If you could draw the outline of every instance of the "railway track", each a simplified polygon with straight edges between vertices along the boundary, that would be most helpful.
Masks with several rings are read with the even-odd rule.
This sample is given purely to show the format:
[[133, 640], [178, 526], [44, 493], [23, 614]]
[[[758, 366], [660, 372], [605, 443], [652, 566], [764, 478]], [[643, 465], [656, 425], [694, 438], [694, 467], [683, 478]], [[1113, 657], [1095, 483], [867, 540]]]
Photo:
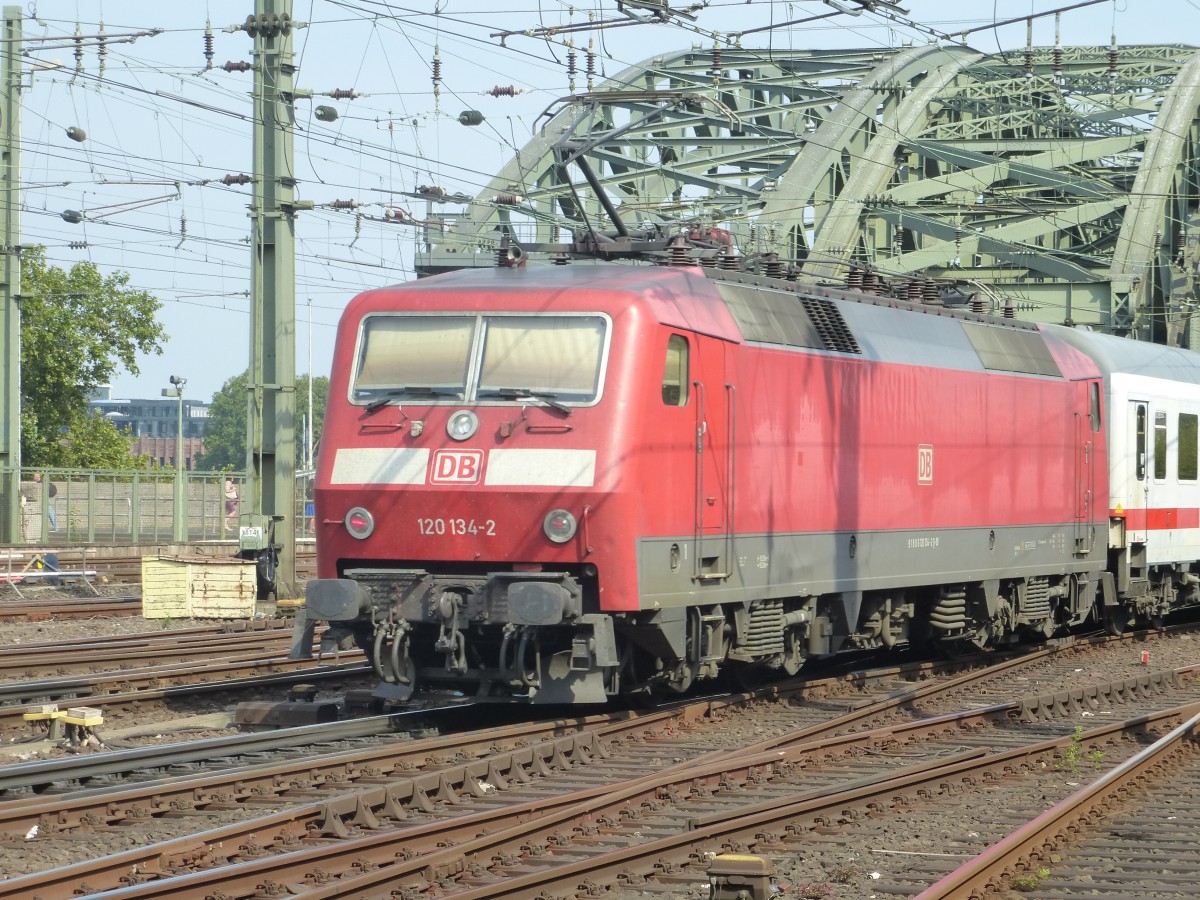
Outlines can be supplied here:
[[209, 707], [228, 693], [233, 704], [239, 691], [281, 699], [289, 686], [301, 680], [344, 687], [365, 684], [370, 672], [361, 651], [342, 652], [333, 658], [288, 659], [292, 632], [287, 621], [266, 619], [141, 634], [100, 636], [64, 641], [17, 645], [0, 650], [0, 680], [0, 708], [0, 739], [11, 743], [48, 738], [51, 724], [48, 720], [26, 721], [26, 714], [42, 712], [45, 705], [84, 706], [100, 711], [106, 729], [150, 722], [177, 715], [203, 698]]
[[1200, 793], [1200, 707], [1192, 705], [1180, 714], [1192, 714], [1167, 734], [1104, 775], [1026, 823], [919, 894], [920, 900], [949, 900], [953, 898], [982, 898], [1013, 890], [1032, 897], [1152, 896], [1194, 898], [1200, 869], [1194, 861]]
[[0, 649], [0, 682], [54, 676], [70, 676], [212, 659], [216, 657], [258, 652], [268, 648], [286, 647], [291, 641], [291, 623], [284, 620], [248, 620], [240, 630], [225, 627], [171, 630], [167, 631], [8, 646]]
[[7, 622], [30, 622], [57, 619], [88, 619], [102, 617], [120, 617], [141, 615], [142, 609], [140, 596], [44, 600], [0, 601], [0, 624]]
[[[536, 804], [466, 823], [465, 818], [403, 830], [406, 860], [365, 872], [375, 855], [333, 886], [329, 881], [305, 893], [308, 900], [376, 896], [384, 889], [396, 896], [413, 896], [431, 881], [441, 886], [441, 895], [473, 900], [498, 897], [526, 898], [615, 884], [624, 897], [671, 897], [706, 884], [714, 870], [721, 878], [721, 854], [738, 853], [737, 869], [746, 874], [746, 854], [755, 854], [764, 874], [804, 851], [809, 842], [855, 828], [860, 820], [919, 805], [936, 806], [944, 797], [969, 790], [985, 780], [1026, 778], [1057, 763], [1074, 743], [1072, 735], [1023, 742], [1011, 748], [966, 747], [933, 763], [913, 756], [887, 768], [853, 769], [854, 778], [797, 795], [794, 779], [806, 748], [784, 748], [762, 755], [743, 754], [711, 764], [694, 763], [685, 770], [648, 776], [600, 795], [583, 791], [559, 798], [552, 804]], [[1095, 728], [1085, 739], [1108, 741], [1109, 754], [1137, 752], [1147, 716]], [[1195, 703], [1148, 717], [1155, 726], [1164, 727], [1200, 710]], [[378, 847], [382, 842], [361, 838], [343, 843], [343, 853]], [[314, 848], [302, 864], [311, 880], [315, 859], [328, 866], [328, 855]], [[266, 865], [249, 861], [240, 867], [243, 874], [254, 868], [261, 883]], [[122, 897], [165, 896], [146, 887]], [[181, 876], [171, 887], [190, 888], [198, 879]], [[232, 870], [226, 870], [221, 889], [228, 891]]]
[[[1037, 666], [1068, 665], [1076, 650], [1044, 650], [1007, 667], [914, 686], [911, 681], [930, 674], [883, 672], [873, 679], [870, 695], [845, 695], [845, 686], [810, 684], [793, 695], [778, 691], [752, 700], [707, 701], [645, 716], [627, 713], [609, 721], [557, 723], [538, 742], [530, 731], [521, 732], [519, 751], [496, 752], [499, 735], [490, 732], [480, 741], [456, 736], [441, 761], [424, 761], [418, 774], [410, 774], [413, 762], [449, 744], [417, 742], [391, 748], [392, 758], [354, 754], [291, 763], [292, 768], [235, 769], [225, 774], [225, 786], [194, 779], [152, 782], [142, 787], [158, 806], [140, 813], [128, 787], [119, 797], [95, 795], [103, 813], [74, 808], [69, 797], [11, 801], [0, 809], [37, 818], [6, 820], [2, 830], [11, 835], [40, 822], [49, 825], [38, 840], [76, 831], [81, 814], [92, 832], [119, 831], [157, 816], [206, 818], [243, 800], [274, 807], [308, 799], [312, 802], [244, 823], [224, 825], [204, 833], [111, 857], [88, 870], [86, 863], [12, 882], [12, 887], [58, 897], [47, 878], [104, 888], [133, 871], [149, 883], [120, 891], [121, 897], [165, 896], [168, 889], [240, 897], [242, 875], [255, 884], [337, 882], [339, 889], [351, 890], [352, 874], [331, 875], [329, 855], [369, 868], [388, 867], [387, 881], [396, 883], [395, 848], [383, 849], [389, 833], [399, 828], [408, 851], [442, 818], [452, 820], [494, 835], [513, 825], [469, 810], [503, 808], [518, 817], [549, 808], [549, 797], [577, 790], [580, 778], [593, 786], [587, 797], [552, 802], [557, 810], [582, 801], [596, 807], [603, 798], [626, 797], [613, 822], [640, 807], [623, 792], [640, 777], [679, 770], [680, 786], [709, 764], [720, 794], [755, 794], [763, 768], [795, 753], [780, 781], [795, 795], [795, 774], [802, 771], [814, 794], [837, 792], [847, 777], [865, 779], [861, 761], [878, 757], [891, 772], [904, 756], [971, 759], [994, 752], [998, 736], [1023, 718], [1038, 729], [1035, 742], [1052, 740], [1059, 753], [1075, 739], [1072, 729], [1057, 719], [1083, 705], [1168, 699], [1195, 686], [1192, 669], [1169, 678], [1124, 680], [1106, 695], [1098, 685], [996, 704], [996, 695], [1025, 687]], [[510, 887], [516, 870], [530, 865], [523, 850], [507, 863], [507, 850], [481, 874], [465, 874], [460, 851], [458, 868], [442, 877], [468, 885], [489, 882], [501, 871]], [[961, 704], [962, 693], [994, 699], [955, 720], [934, 721], [928, 711], [938, 698]], [[293, 869], [270, 870], [270, 861], [248, 859], [293, 848]], [[736, 765], [744, 768], [751, 787], [720, 788], [721, 781]], [[330, 845], [318, 862], [304, 856], [308, 842]], [[548, 856], [570, 855], [556, 836], [543, 848]], [[645, 787], [657, 802], [685, 788]], [[212, 868], [208, 872], [173, 878], [178, 866]], [[414, 870], [442, 872], [435, 853]], [[601, 837], [598, 843], [645, 844], [645, 830], [637, 840]], [[821, 785], [813, 775], [824, 764], [831, 782]], [[533, 792], [538, 797], [521, 813], [522, 792]], [[469, 839], [440, 832], [431, 842]], [[426, 823], [415, 831], [406, 822], [412, 817]], [[747, 748], [747, 734], [764, 736]], [[318, 800], [332, 789], [341, 796]], [[830, 720], [834, 707], [844, 714]]]
[[[339, 662], [319, 664], [313, 660], [293, 660], [282, 656], [264, 657], [261, 653], [239, 659], [226, 659], [202, 666], [188, 666], [168, 673], [155, 669], [144, 673], [120, 673], [119, 691], [115, 693], [90, 693], [71, 687], [74, 681], [59, 688], [49, 682], [43, 690], [47, 702], [77, 702], [100, 711], [107, 727], [117, 727], [147, 721], [151, 713], [176, 713], [198, 697], [252, 691], [270, 691], [278, 697], [285, 696], [289, 687], [299, 681], [321, 684], [331, 681], [361, 683], [370, 676], [371, 670], [361, 653], [344, 654]], [[45, 731], [25, 722], [25, 713], [39, 711], [41, 703], [0, 707], [0, 736], [9, 741], [46, 738]], [[173, 682], [173, 686], [164, 686], [164, 682]]]

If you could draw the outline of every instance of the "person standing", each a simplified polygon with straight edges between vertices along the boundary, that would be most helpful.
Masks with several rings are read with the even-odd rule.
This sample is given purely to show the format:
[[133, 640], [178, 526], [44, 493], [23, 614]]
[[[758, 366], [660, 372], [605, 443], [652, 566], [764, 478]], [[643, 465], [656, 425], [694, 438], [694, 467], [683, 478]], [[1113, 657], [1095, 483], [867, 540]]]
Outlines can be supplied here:
[[[48, 519], [51, 531], [57, 531], [56, 514], [54, 502], [57, 492], [56, 486], [51, 482], [45, 482], [45, 488], [47, 496], [47, 509]], [[32, 477], [35, 485], [43, 485], [43, 476], [41, 472], [35, 472]], [[37, 496], [34, 501], [40, 505], [41, 497]]]
[[225, 522], [227, 528], [232, 528], [236, 521], [237, 513], [238, 509], [239, 495], [235, 482], [231, 479], [226, 479], [224, 492], [225, 500]]

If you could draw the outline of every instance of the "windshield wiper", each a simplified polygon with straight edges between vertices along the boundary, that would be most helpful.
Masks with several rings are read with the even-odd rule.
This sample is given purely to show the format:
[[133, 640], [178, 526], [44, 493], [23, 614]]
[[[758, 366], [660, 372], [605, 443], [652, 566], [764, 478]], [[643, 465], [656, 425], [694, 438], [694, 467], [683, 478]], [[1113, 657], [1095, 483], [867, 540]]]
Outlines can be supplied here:
[[372, 415], [399, 397], [410, 395], [457, 398], [460, 392], [427, 386], [407, 386], [388, 390], [364, 407], [364, 414]]
[[478, 392], [477, 397], [498, 397], [517, 400], [530, 398], [538, 400], [550, 407], [555, 409], [566, 415], [570, 415], [572, 410], [557, 399], [557, 393], [516, 388], [497, 388], [495, 389], [483, 389]]

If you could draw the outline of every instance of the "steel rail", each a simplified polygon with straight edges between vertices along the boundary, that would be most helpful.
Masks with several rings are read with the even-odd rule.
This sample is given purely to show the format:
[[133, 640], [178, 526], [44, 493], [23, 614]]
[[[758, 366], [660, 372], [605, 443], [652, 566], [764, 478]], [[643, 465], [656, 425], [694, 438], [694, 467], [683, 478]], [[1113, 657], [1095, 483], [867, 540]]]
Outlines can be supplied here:
[[[775, 766], [797, 764], [813, 749], [800, 747], [702, 763], [694, 760], [616, 785], [595, 786], [553, 798], [538, 798], [514, 806], [463, 815], [406, 828], [390, 829], [259, 859], [247, 859], [249, 847], [232, 853], [243, 860], [220, 868], [163, 878], [152, 868], [138, 872], [145, 882], [104, 893], [105, 900], [151, 900], [155, 898], [212, 896], [215, 889], [228, 898], [253, 898], [267, 884], [306, 883], [305, 900], [378, 897], [405, 878], [440, 883], [441, 896], [455, 896], [465, 900], [546, 896], [542, 891], [587, 880], [601, 884], [619, 884], [618, 875], [631, 869], [649, 872], [668, 863], [680, 865], [734, 838], [750, 845], [762, 839], [763, 830], [822, 815], [843, 815], [847, 807], [861, 807], [907, 791], [927, 789], [937, 794], [948, 784], [1048, 757], [1071, 746], [1078, 738], [1070, 734], [994, 753], [978, 747], [932, 765], [923, 764], [861, 777], [834, 791], [821, 790], [689, 820], [681, 833], [605, 851], [592, 844], [586, 853], [564, 853], [569, 861], [526, 874], [492, 875], [495, 883], [478, 885], [483, 875], [473, 875], [462, 891], [453, 892], [452, 880], [466, 871], [465, 860], [475, 860], [477, 870], [506, 855], [521, 859], [523, 869], [538, 863], [525, 851], [538, 834], [569, 833], [579, 819], [621, 821], [622, 812], [674, 795], [685, 795], [696, 784], [720, 785]], [[1194, 703], [1090, 730], [1084, 738], [1097, 741], [1148, 724], [1200, 713], [1200, 703]], [[514, 772], [480, 761], [460, 790], [481, 794], [485, 778], [503, 780]], [[379, 826], [364, 797], [347, 796], [338, 801], [355, 824], [367, 828]], [[542, 759], [565, 754], [561, 741], [529, 750]], [[458, 787], [435, 779], [425, 794], [453, 794]], [[165, 865], [180, 864], [185, 857], [164, 852], [160, 858]], [[331, 873], [349, 869], [362, 873], [338, 879]], [[324, 884], [311, 879], [320, 870]]]
[[[366, 810], [357, 794], [344, 794], [328, 801], [304, 803], [289, 809], [188, 837], [136, 849], [94, 860], [0, 882], [0, 900], [23, 900], [31, 896], [70, 896], [85, 881], [91, 890], [108, 889], [127, 882], [131, 873], [146, 873], [185, 859], [200, 861], [213, 847], [260, 844], [276, 837], [286, 841], [302, 839], [311, 828], [345, 829], [341, 822], [359, 809]], [[500, 777], [498, 772], [541, 768], [544, 772], [580, 747], [600, 753], [595, 735], [586, 730], [591, 725], [625, 731], [656, 728], [668, 713], [601, 715], [599, 724], [587, 719], [512, 726], [455, 738], [459, 752], [490, 749], [491, 756], [447, 772], [434, 771], [403, 780], [415, 794], [425, 796], [449, 785], [459, 770], [467, 768], [483, 777]], [[187, 810], [173, 799], [190, 786], [201, 788], [209, 798], [225, 798], [235, 784], [248, 793], [253, 791], [253, 782], [242, 772], [173, 780], [160, 785], [161, 809]], [[8, 804], [0, 805], [0, 831], [12, 833], [54, 820], [54, 814], [38, 809], [35, 801], [17, 803], [23, 810]], [[418, 759], [446, 749], [444, 740], [424, 740], [394, 745], [391, 751], [395, 760]], [[141, 793], [141, 786], [129, 791], [107, 793], [88, 804], [109, 816], [122, 814], [128, 794]], [[326, 765], [332, 758], [303, 760], [286, 766], [299, 772]], [[545, 740], [547, 732], [567, 731], [574, 726], [579, 731]], [[495, 746], [505, 744], [511, 748], [505, 753], [495, 753]], [[275, 772], [270, 779], [287, 781], [288, 775]], [[339, 756], [366, 756], [363, 750]], [[531, 738], [542, 738], [528, 747]], [[388, 790], [376, 787], [372, 793]]]
[[[171, 687], [150, 687], [136, 691], [113, 694], [98, 694], [79, 697], [89, 707], [102, 709], [127, 707], [154, 701], [174, 700], [197, 694], [290, 684], [300, 676], [307, 680], [323, 680], [369, 674], [371, 668], [363, 664], [361, 651], [342, 654], [349, 658], [337, 663], [322, 663], [318, 665], [311, 659], [296, 660], [283, 657], [248, 656], [242, 661], [225, 661], [211, 670], [199, 669], [179, 673], [180, 677], [216, 677], [216, 681], [203, 681]], [[33, 705], [0, 707], [0, 731], [12, 732], [14, 723], [22, 722], [25, 712], [39, 712], [40, 705]], [[238, 668], [255, 670], [268, 669], [264, 674], [230, 677]], [[147, 683], [154, 681], [152, 675]]]
[[[679, 834], [641, 843], [578, 861], [454, 893], [459, 900], [482, 900], [495, 897], [530, 898], [569, 878], [573, 885], [584, 879], [600, 883], [616, 883], [619, 873], [630, 868], [647, 872], [671, 862], [679, 866], [732, 840], [753, 846], [765, 829], [775, 829], [799, 819], [811, 819], [822, 814], [842, 816], [846, 809], [885, 801], [896, 794], [924, 789], [936, 795], [957, 781], [977, 778], [987, 771], [1001, 771], [1066, 750], [1077, 740], [1072, 734], [993, 754], [967, 754], [944, 765], [911, 767], [886, 777], [861, 779], [846, 790], [793, 800], [760, 804], [731, 815], [715, 815], [711, 821], [689, 823], [690, 829]], [[563, 826], [581, 814], [593, 819], [602, 811], [579, 804], [573, 812], [569, 808], [522, 825], [420, 859], [425, 871], [435, 876], [454, 873], [454, 857], [477, 856], [507, 848], [515, 850], [533, 834], [558, 824]], [[1200, 715], [1200, 704], [1190, 703], [1185, 706], [1098, 727], [1083, 734], [1085, 740], [1098, 740], [1149, 724]], [[423, 869], [402, 862], [388, 879], [379, 879], [375, 872], [339, 881], [335, 892], [321, 886], [306, 894], [306, 900], [329, 900], [353, 897], [360, 887], [385, 880], [392, 883], [402, 871], [410, 877]], [[620, 800], [604, 805], [610, 814], [619, 806], [632, 806], [667, 789], [667, 785], [650, 783], [621, 792]], [[769, 765], [769, 755], [743, 761], [743, 765]], [[110, 900], [128, 900], [123, 892], [116, 892]], [[682, 789], [691, 779], [683, 778], [674, 784]]]
[[[205, 762], [213, 759], [263, 753], [342, 740], [364, 738], [402, 730], [403, 722], [413, 719], [437, 721], [444, 717], [446, 708], [409, 711], [259, 732], [247, 732], [202, 740], [110, 751], [85, 757], [65, 757], [31, 761], [0, 768], [0, 792], [9, 792], [32, 787], [41, 789], [53, 784], [76, 782], [85, 783], [101, 777]], [[10, 800], [0, 806], [0, 833], [9, 829], [10, 815], [20, 808], [21, 801]], [[72, 802], [93, 795], [112, 795], [111, 787], [89, 790], [85, 787], [71, 792]]]
[[0, 602], [0, 622], [39, 621], [50, 619], [71, 619], [100, 617], [141, 615], [141, 597], [129, 596], [125, 597], [107, 597], [100, 599], [58, 599], [48, 602]]
[[[138, 857], [140, 850], [118, 855], [125, 862], [113, 862], [117, 865], [127, 864], [140, 871], [153, 862], [158, 852], [163, 860], [181, 858], [201, 858], [208, 852], [202, 839], [209, 836], [223, 846], [234, 847], [247, 843], [254, 844], [256, 832], [259, 840], [289, 840], [289, 834], [294, 838], [295, 819], [286, 814], [278, 814], [261, 820], [253, 820], [246, 829], [234, 826], [186, 839], [148, 848], [149, 856]], [[854, 672], [842, 677], [811, 680], [805, 683], [780, 684], [754, 694], [720, 701], [712, 700], [691, 704], [692, 708], [701, 709], [700, 716], [718, 713], [721, 708], [754, 698], [773, 696], [824, 697], [828, 688], [836, 683], [864, 683], [863, 672]], [[305, 821], [306, 826], [318, 827], [328, 834], [335, 834], [344, 827], [342, 823], [345, 817], [353, 821], [371, 821], [373, 807], [361, 799], [344, 799], [336, 804], [325, 804], [309, 810], [312, 817]], [[842, 718], [827, 723], [829, 732], [840, 728], [861, 728], [873, 716], [882, 714], [881, 704], [863, 703]], [[1008, 662], [1004, 668], [1023, 662], [1036, 662], [1048, 656], [1064, 652], [1070, 653], [1077, 647], [1085, 647], [1095, 643], [1129, 640], [1128, 636], [1114, 638], [1104, 637], [1089, 641], [1060, 644]], [[920, 674], [935, 672], [940, 666], [923, 661], [922, 664], [882, 668], [874, 673], [877, 677], [886, 678], [891, 674], [904, 674], [908, 677], [918, 678]], [[173, 779], [169, 786], [182, 788], [179, 794], [165, 793], [158, 782], [150, 782], [161, 802], [160, 809], [173, 809], [180, 801], [171, 798], [185, 796], [188, 784], [194, 784], [194, 779], [184, 783]], [[936, 688], [931, 685], [920, 685], [916, 689], [897, 691], [892, 695], [892, 702], [898, 706], [913, 702], [916, 698], [929, 696]], [[1064, 703], [1080, 702], [1084, 695], [1074, 692], [1068, 696], [1057, 694], [1034, 702], [1034, 707], [1045, 709], [1062, 707]], [[943, 684], [943, 690], [950, 691], [966, 686], [974, 679], [984, 679], [1004, 670], [994, 669], [978, 671]], [[379, 782], [379, 767], [369, 761], [366, 755], [354, 754], [359, 766], [368, 776], [367, 781]], [[470, 779], [462, 774], [463, 782], [455, 782], [455, 774], [451, 772], [438, 777], [448, 791], [463, 790], [462, 784], [470, 784]], [[255, 796], [262, 800], [252, 778], [244, 769], [238, 774], [230, 775]], [[120, 821], [129, 792], [122, 792], [119, 803], [110, 805], [109, 821]], [[60, 800], [59, 811], [45, 810], [51, 821], [57, 820], [71, 827], [67, 820], [62, 820], [71, 800]], [[390, 791], [382, 800], [373, 792], [366, 800], [373, 798], [390, 809], [395, 809], [396, 799]], [[1155, 679], [1139, 678], [1135, 692], [1144, 691]], [[817, 739], [815, 730], [803, 730], [804, 737], [811, 743]], [[233, 796], [226, 790], [215, 786], [216, 795], [228, 798]], [[755, 745], [758, 750], [780, 743], [776, 740]], [[726, 752], [715, 752], [713, 758], [731, 755]], [[187, 807], [186, 803], [178, 808], [184, 811]], [[659, 728], [672, 727], [662, 723]], [[69, 881], [77, 875], [67, 875]], [[310, 769], [315, 777], [317, 769]], [[86, 811], [73, 810], [81, 814]]]
[[[345, 820], [369, 823], [379, 814], [395, 814], [410, 802], [423, 809], [428, 796], [478, 791], [481, 781], [515, 778], [511, 764], [485, 759], [322, 803], [314, 803], [295, 810], [221, 828], [195, 836], [124, 853], [103, 861], [104, 872], [131, 871], [146, 872], [156, 860], [203, 859], [217, 846], [232, 852], [249, 841], [259, 846], [274, 840], [289, 841], [312, 830], [331, 836], [346, 832]], [[861, 732], [834, 738], [835, 731], [862, 728], [867, 718], [881, 714], [880, 704], [866, 704], [818, 727], [795, 731], [793, 745], [808, 746], [809, 752], [843, 750], [859, 742], [879, 741], [882, 732]], [[48, 890], [50, 878], [61, 884], [73, 883], [85, 874], [92, 885], [105, 874], [82, 865], [42, 874], [40, 882], [21, 881], [29, 889]], [[324, 762], [375, 772], [375, 780], [388, 765], [377, 750], [330, 758]], [[205, 789], [208, 796], [232, 797], [230, 787], [262, 799], [251, 772], [230, 773], [229, 787], [223, 788], [213, 780]], [[673, 724], [675, 713], [663, 712], [655, 719], [638, 718], [613, 725], [617, 728], [654, 729], [661, 733], [679, 727], [682, 718]], [[162, 809], [179, 807], [173, 797], [185, 795], [191, 784], [177, 781], [168, 785], [148, 784]], [[966, 713], [973, 721], [1017, 716], [1031, 704], [1015, 702]], [[128, 792], [98, 796], [96, 803], [104, 803], [101, 819], [120, 819], [130, 800]], [[66, 797], [39, 813], [65, 825], [64, 814], [74, 818], [88, 814], [88, 804], [78, 808]], [[683, 714], [693, 719], [708, 717], [737, 701], [730, 699], [680, 707]], [[697, 765], [728, 766], [737, 753], [714, 752], [681, 764], [682, 771], [693, 771]], [[898, 709], [932, 693], [930, 684], [894, 693], [889, 703]], [[14, 834], [32, 821], [19, 816], [22, 807], [32, 812], [31, 802], [10, 810], [15, 816], [2, 822], [2, 831]], [[904, 724], [887, 732], [890, 736], [931, 727], [929, 721]], [[751, 750], [761, 756], [784, 752], [771, 748], [783, 741], [757, 743]], [[275, 786], [291, 784], [291, 769], [272, 769]], [[301, 766], [309, 781], [318, 780], [319, 768], [311, 761]], [[960, 676], [944, 683], [947, 692], [962, 688], [966, 682]], [[973, 680], [983, 680], [994, 673], [985, 669], [971, 674]], [[1053, 700], [1032, 701], [1035, 707], [1052, 708]], [[460, 752], [476, 745], [459, 736]], [[1028, 661], [1038, 661], [1051, 651], [1043, 651]], [[741, 703], [757, 695], [741, 696]], [[596, 734], [603, 734], [605, 726], [598, 726]], [[756, 696], [778, 692], [773, 688]], [[588, 752], [576, 746], [571, 752]], [[939, 719], [932, 727], [943, 726]]]
[[1031, 859], [1041, 859], [1047, 845], [1057, 842], [1070, 828], [1068, 822], [1085, 817], [1124, 793], [1137, 794], [1137, 783], [1167, 758], [1179, 751], [1185, 740], [1196, 739], [1200, 721], [1199, 712], [1161, 739], [1032, 820], [940, 880], [918, 895], [917, 900], [946, 900], [984, 897], [989, 891], [1006, 888], [1009, 877]]
[[[285, 657], [263, 655], [279, 651], [263, 647], [261, 650], [223, 656], [203, 663], [181, 662], [168, 665], [64, 677], [40, 681], [0, 683], [0, 720], [24, 711], [36, 702], [58, 702], [120, 693], [125, 694], [167, 686], [181, 686], [225, 678], [247, 668], [247, 663], [257, 663], [272, 670], [302, 668], [315, 665], [316, 659], [290, 660]], [[324, 659], [323, 664], [358, 663], [364, 658], [361, 651], [345, 651], [335, 660]], [[13, 706], [23, 707], [14, 711]]]
[[[64, 640], [33, 641], [7, 645], [0, 649], [0, 656], [35, 651], [59, 652], [65, 648], [77, 647], [88, 648], [110, 647], [164, 640], [192, 640], [195, 636], [240, 633], [230, 627], [230, 623], [149, 632], [136, 632], [128, 634], [103, 634], [75, 637]], [[264, 624], [262, 628], [248, 628], [240, 630], [264, 631], [274, 627], [281, 627], [283, 620], [261, 620]]]
[[[50, 673], [90, 666], [92, 671], [115, 671], [115, 667], [143, 667], [148, 663], [189, 661], [199, 657], [227, 656], [250, 652], [254, 645], [285, 645], [290, 643], [290, 634], [279, 629], [268, 631], [214, 636], [210, 639], [185, 642], [178, 644], [165, 642], [144, 647], [132, 647], [101, 651], [21, 654], [0, 658], [0, 677], [16, 674], [30, 676], [39, 673]], [[98, 669], [99, 666], [109, 666], [104, 670]]]
[[[267, 785], [284, 794], [300, 780], [318, 783], [388, 770], [403, 771], [415, 759], [423, 760], [451, 749], [458, 755], [469, 752], [486, 753], [496, 742], [534, 743], [591, 729], [603, 736], [667, 727], [700, 714], [696, 703], [669, 711], [634, 713], [623, 712], [495, 727], [449, 737], [429, 738], [364, 749], [186, 777], [172, 777], [104, 790], [72, 792], [68, 795], [14, 799], [0, 805], [0, 834], [17, 834], [38, 823], [40, 817], [47, 817], [63, 829], [87, 820], [123, 818], [123, 811], [148, 798], [163, 808], [185, 798], [202, 806], [207, 798], [237, 790], [262, 799]], [[130, 755], [124, 768], [104, 760], [112, 754], [100, 754], [77, 770], [68, 764], [73, 760], [49, 761], [59, 765], [18, 766], [9, 787], [36, 786], [73, 777], [161, 767], [188, 751], [169, 745]], [[243, 736], [249, 745], [261, 749], [270, 738]], [[220, 743], [209, 745], [228, 757], [238, 738], [232, 746]], [[286, 733], [297, 729], [285, 729], [277, 733], [286, 745], [297, 746]], [[331, 732], [310, 731], [308, 737], [324, 739]], [[418, 710], [404, 716], [419, 719], [426, 711]], [[246, 835], [260, 829], [252, 822]], [[189, 762], [196, 763], [202, 758], [196, 753]], [[441, 768], [455, 770], [449, 760]], [[478, 711], [480, 706], [463, 705]]]

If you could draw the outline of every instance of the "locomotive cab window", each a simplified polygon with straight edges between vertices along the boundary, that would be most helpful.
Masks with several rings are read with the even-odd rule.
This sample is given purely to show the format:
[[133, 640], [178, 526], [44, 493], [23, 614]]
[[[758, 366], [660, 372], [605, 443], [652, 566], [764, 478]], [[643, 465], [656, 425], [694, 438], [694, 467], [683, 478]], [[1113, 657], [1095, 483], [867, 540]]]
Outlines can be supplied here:
[[364, 319], [360, 336], [356, 372], [353, 387], [353, 399], [370, 402], [383, 395], [420, 399], [441, 398], [461, 401], [465, 396], [470, 355], [476, 323], [473, 317], [374, 315]]
[[479, 399], [525, 393], [549, 395], [560, 401], [590, 402], [597, 397], [606, 324], [600, 317], [539, 315], [533, 316], [486, 317], [478, 389]]
[[1101, 429], [1101, 411], [1100, 388], [1099, 382], [1091, 382], [1089, 395], [1090, 401], [1090, 425], [1092, 433], [1098, 433]]
[[1158, 410], [1155, 414], [1154, 441], [1154, 480], [1165, 480], [1167, 476], [1167, 417], [1165, 412]]
[[361, 324], [350, 400], [370, 406], [389, 402], [454, 403], [473, 401], [524, 403], [538, 399], [550, 404], [594, 402], [599, 395], [609, 335], [608, 318], [602, 315], [480, 314], [467, 313], [435, 315], [379, 313], [366, 316]]
[[689, 356], [687, 339], [680, 335], [674, 334], [668, 339], [662, 387], [662, 399], [664, 404], [670, 406], [685, 406], [688, 401], [688, 364]]
[[1200, 435], [1200, 417], [1194, 414], [1180, 413], [1178, 424], [1178, 478], [1182, 481], [1196, 481], [1198, 476], [1198, 465], [1197, 461], [1198, 439]]

